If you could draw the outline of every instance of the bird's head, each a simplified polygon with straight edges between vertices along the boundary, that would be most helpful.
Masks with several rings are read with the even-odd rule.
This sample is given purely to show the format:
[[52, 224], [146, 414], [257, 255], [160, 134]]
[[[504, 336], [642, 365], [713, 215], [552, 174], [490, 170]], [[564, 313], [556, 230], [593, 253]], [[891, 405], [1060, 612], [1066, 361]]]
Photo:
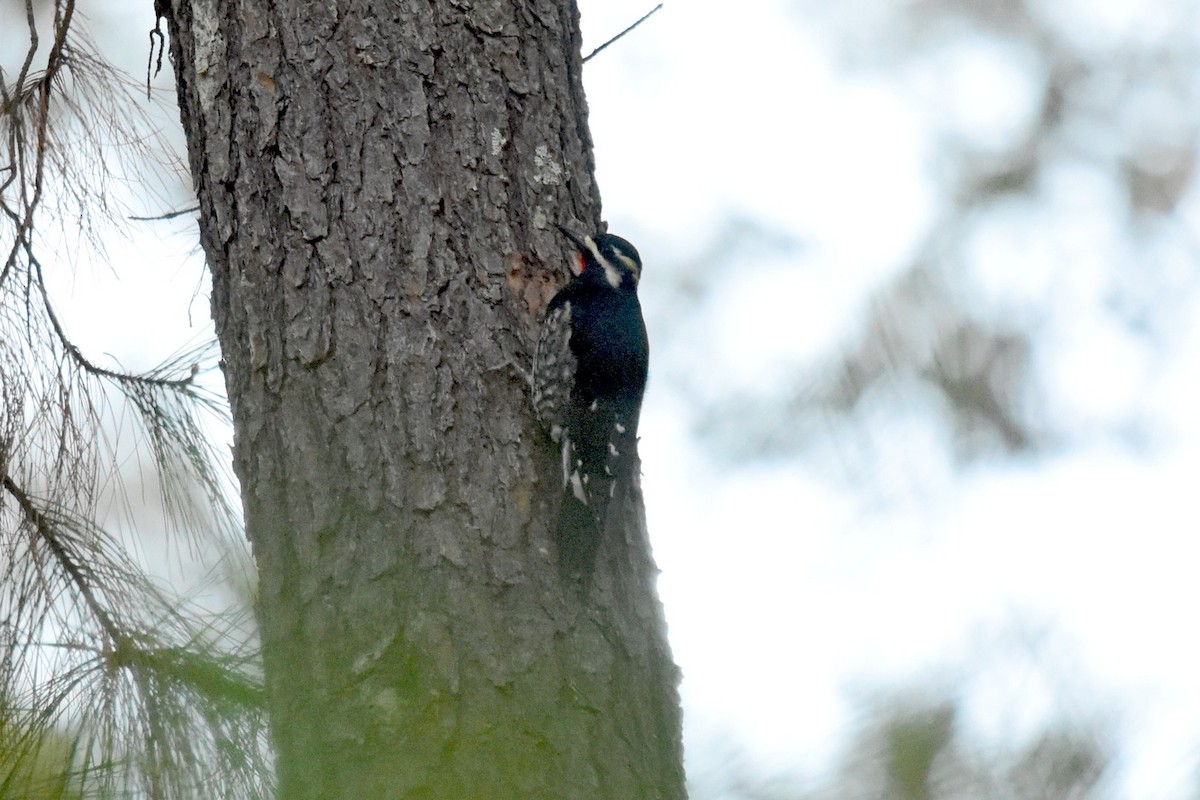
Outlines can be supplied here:
[[576, 274], [587, 281], [606, 285], [613, 289], [621, 288], [636, 289], [641, 276], [642, 264], [638, 251], [631, 243], [621, 237], [605, 233], [581, 237], [561, 225], [555, 225], [576, 247], [577, 265]]

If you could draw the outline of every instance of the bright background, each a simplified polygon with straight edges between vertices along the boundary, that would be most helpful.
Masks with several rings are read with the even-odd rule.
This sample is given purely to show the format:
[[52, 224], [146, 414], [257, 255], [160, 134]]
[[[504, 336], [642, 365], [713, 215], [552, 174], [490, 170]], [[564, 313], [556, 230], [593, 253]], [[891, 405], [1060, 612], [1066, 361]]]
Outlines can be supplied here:
[[[641, 430], [648, 514], [675, 655], [684, 672], [685, 738], [694, 798], [797, 797], [835, 787], [853, 742], [879, 708], [914, 695], [953, 704], [961, 746], [1000, 755], [1063, 725], [1094, 741], [1109, 756], [1096, 797], [1194, 798], [1200, 785], [1200, 554], [1196, 502], [1200, 457], [1200, 295], [1196, 268], [1200, 203], [1192, 177], [1200, 124], [1200, 11], [1185, 1], [969, 0], [669, 1], [663, 10], [584, 67], [600, 184], [610, 229], [637, 243], [647, 267], [642, 291], [653, 342], [652, 378]], [[73, 337], [133, 368], [149, 366], [209, 330], [207, 288], [187, 219], [106, 237], [110, 267], [85, 255], [52, 280]], [[147, 4], [139, 3], [90, 19], [100, 49], [134, 77], [144, 75]], [[649, 9], [651, 2], [582, 0], [587, 52]], [[135, 212], [156, 213], [188, 203], [170, 186]], [[165, 130], [177, 122], [168, 100], [159, 118]], [[967, 376], [950, 392], [944, 374]], [[164, 99], [172, 78], [154, 80]]]
[[[721, 759], [748, 776], [791, 774], [805, 787], [828, 778], [849, 733], [880, 686], [906, 687], [957, 701], [966, 738], [989, 750], [1020, 742], [1055, 724], [1110, 730], [1118, 746], [1105, 792], [1138, 799], [1195, 797], [1200, 753], [1200, 523], [1195, 509], [1200, 471], [1200, 305], [1196, 255], [1200, 202], [1191, 179], [1200, 117], [1200, 10], [1173, 2], [780, 2], [668, 2], [662, 11], [585, 67], [600, 184], [611, 228], [640, 244], [647, 267], [643, 290], [655, 354], [642, 432], [647, 505], [675, 653], [683, 669], [689, 773], [697, 784]], [[1032, 442], [1013, 451], [989, 442], [964, 458], [944, 398], [911, 373], [935, 344], [906, 345], [850, 416], [808, 398], [848, 361], [866, 324], [895, 315], [900, 339], [937, 337], [921, 329], [942, 314], [1027, 341], [1026, 367], [1011, 387], [1017, 420]], [[964, 201], [964, 173], [985, 168], [1001, 173], [1029, 159], [1038, 166], [1018, 189]], [[588, 2], [583, 7], [588, 43], [600, 42], [643, 13], [643, 4]], [[924, 261], [949, 289], [907, 298], [895, 288]], [[1068, 86], [1057, 130], [1040, 119], [1051, 80]], [[1148, 197], [1137, 194], [1139, 171], [1166, 185]], [[697, 797], [741, 795], [696, 785]]]

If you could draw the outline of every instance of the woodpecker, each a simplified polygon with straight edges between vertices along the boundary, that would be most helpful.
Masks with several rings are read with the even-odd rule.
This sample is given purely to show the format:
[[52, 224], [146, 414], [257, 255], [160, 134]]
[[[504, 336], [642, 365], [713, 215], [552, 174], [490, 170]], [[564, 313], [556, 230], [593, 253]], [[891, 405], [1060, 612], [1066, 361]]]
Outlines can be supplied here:
[[549, 302], [539, 336], [533, 371], [533, 397], [535, 412], [561, 451], [563, 493], [557, 529], [560, 566], [566, 576], [578, 578], [590, 569], [605, 526], [609, 506], [619, 487], [629, 485], [636, 462], [637, 424], [648, 372], [648, 339], [637, 292], [642, 266], [637, 249], [622, 237], [603, 233], [581, 237], [561, 225], [556, 226], [575, 245], [573, 277]]

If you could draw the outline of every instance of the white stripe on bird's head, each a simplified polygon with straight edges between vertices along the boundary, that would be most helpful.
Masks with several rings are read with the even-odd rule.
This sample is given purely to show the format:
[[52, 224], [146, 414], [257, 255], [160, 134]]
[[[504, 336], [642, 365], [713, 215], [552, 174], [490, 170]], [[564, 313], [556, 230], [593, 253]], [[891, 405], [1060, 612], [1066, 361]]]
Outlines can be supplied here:
[[622, 277], [620, 270], [611, 263], [600, 251], [596, 244], [595, 240], [590, 236], [585, 236], [584, 242], [594, 256], [596, 261], [603, 269], [606, 282], [614, 289], [620, 286]]
[[627, 268], [633, 279], [635, 286], [640, 280], [640, 276], [641, 268], [639, 263], [634, 259], [626, 255], [618, 249], [615, 251], [617, 256]]

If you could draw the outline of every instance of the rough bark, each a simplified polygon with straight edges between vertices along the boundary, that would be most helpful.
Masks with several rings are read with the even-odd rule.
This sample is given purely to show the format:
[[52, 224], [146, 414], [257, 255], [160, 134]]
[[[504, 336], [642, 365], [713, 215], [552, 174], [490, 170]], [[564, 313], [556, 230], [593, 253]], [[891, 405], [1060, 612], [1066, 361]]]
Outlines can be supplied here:
[[234, 460], [260, 579], [258, 608], [281, 795], [288, 798], [674, 798], [684, 796], [676, 672], [667, 647], [638, 489], [602, 548], [590, 593], [579, 597], [559, 585], [549, 527], [559, 492], [553, 448], [536, 429], [527, 388], [512, 365], [528, 366], [534, 319], [565, 272], [564, 243], [547, 223], [559, 221], [597, 228], [600, 216], [582, 86], [577, 8], [559, 0], [343, 2], [172, 0], [168, 19], [181, 111], [201, 213], [201, 239], [212, 274], [213, 306], [235, 426]]

